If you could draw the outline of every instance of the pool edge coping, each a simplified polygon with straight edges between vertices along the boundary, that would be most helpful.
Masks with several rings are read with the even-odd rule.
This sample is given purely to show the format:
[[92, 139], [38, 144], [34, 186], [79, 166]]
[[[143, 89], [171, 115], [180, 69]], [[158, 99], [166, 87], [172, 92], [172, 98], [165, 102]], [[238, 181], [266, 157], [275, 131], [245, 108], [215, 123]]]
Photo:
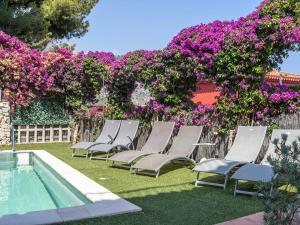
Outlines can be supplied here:
[[[133, 204], [128, 201], [121, 198], [104, 187], [64, 162], [48, 152], [44, 150], [20, 150], [16, 153], [34, 153], [59, 174], [92, 202], [84, 205], [57, 209], [53, 209], [8, 215], [0, 216], [0, 225], [16, 224], [17, 225], [31, 225], [48, 224], [65, 222], [86, 219], [98, 217], [109, 216], [126, 213], [137, 212], [142, 211], [142, 208]], [[1, 151], [0, 154], [9, 152], [13, 152], [9, 150], [7, 151]]]

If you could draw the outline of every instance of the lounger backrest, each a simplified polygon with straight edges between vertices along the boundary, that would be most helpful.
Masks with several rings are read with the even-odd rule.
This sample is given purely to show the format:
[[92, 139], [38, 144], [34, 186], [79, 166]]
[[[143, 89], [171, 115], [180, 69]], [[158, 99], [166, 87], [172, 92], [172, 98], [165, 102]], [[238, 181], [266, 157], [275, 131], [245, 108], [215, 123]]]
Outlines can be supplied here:
[[201, 136], [203, 128], [203, 126], [182, 126], [179, 131], [177, 136], [174, 139], [173, 143], [168, 152], [168, 154], [176, 155], [185, 157], [189, 157], [192, 153], [196, 147], [196, 146], [192, 144], [197, 144]]
[[97, 138], [95, 142], [100, 143], [109, 143], [113, 141], [115, 139], [120, 127], [121, 121], [122, 120], [106, 120], [101, 132], [101, 133], [98, 138]]
[[172, 135], [175, 124], [174, 122], [165, 122], [159, 121], [154, 123], [151, 133], [148, 138], [145, 144], [141, 149], [142, 151], [157, 152], [157, 153], [162, 152], [165, 150], [169, 142]]
[[273, 139], [277, 139], [281, 140], [282, 134], [284, 134], [288, 135], [286, 143], [287, 145], [291, 145], [300, 135], [300, 130], [298, 129], [294, 130], [290, 129], [274, 129], [271, 136], [271, 141], [270, 141], [268, 149], [261, 163], [262, 164], [269, 164], [267, 159], [269, 155], [274, 155], [275, 153], [275, 146], [272, 142], [275, 140]]
[[135, 138], [138, 129], [139, 123], [139, 121], [127, 120], [122, 120], [121, 123], [119, 131], [116, 138], [113, 143], [114, 145], [118, 145], [129, 146]]
[[259, 126], [239, 126], [237, 132], [234, 142], [232, 146], [226, 156], [225, 159], [235, 161], [247, 163], [254, 162], [258, 156], [264, 141], [265, 136], [267, 129], [267, 127]]

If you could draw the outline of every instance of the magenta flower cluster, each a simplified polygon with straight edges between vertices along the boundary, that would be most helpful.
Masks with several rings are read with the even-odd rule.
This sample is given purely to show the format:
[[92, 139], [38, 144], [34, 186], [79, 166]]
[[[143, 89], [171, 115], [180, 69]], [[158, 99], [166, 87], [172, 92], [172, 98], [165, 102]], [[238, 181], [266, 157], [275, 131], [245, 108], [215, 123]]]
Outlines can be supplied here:
[[217, 54], [223, 49], [224, 45], [224, 38], [231, 32], [233, 28], [234, 22], [226, 22], [217, 21], [207, 24], [203, 24], [191, 27], [183, 30], [176, 36], [173, 39], [167, 46], [167, 54], [170, 54], [169, 51], [175, 53], [179, 52], [185, 56], [195, 58], [197, 62], [204, 66], [204, 69], [210, 69], [214, 65], [216, 58]]
[[212, 116], [215, 110], [215, 106], [209, 105], [199, 105], [189, 112], [181, 113], [179, 115], [173, 116], [171, 118], [175, 123], [177, 128], [178, 127], [179, 127], [186, 124], [201, 126], [199, 125], [210, 125], [213, 123], [212, 118]]
[[280, 85], [276, 85], [266, 84], [266, 83], [262, 85], [261, 92], [263, 96], [264, 96], [266, 100], [266, 104], [262, 107], [262, 109], [256, 112], [256, 118], [259, 120], [264, 120], [268, 117], [276, 115], [283, 113], [294, 113], [298, 111], [298, 106], [300, 102], [300, 91], [298, 87], [292, 86]]

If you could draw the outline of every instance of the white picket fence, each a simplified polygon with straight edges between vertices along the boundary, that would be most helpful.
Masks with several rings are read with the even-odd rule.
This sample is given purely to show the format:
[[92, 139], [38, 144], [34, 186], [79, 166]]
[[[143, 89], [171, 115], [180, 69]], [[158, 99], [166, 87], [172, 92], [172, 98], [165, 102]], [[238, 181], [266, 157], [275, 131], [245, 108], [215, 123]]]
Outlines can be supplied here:
[[45, 143], [66, 142], [70, 142], [71, 140], [71, 128], [67, 125], [59, 125], [55, 126], [45, 125], [20, 125], [14, 127], [15, 136], [17, 145], [18, 144], [37, 143]]

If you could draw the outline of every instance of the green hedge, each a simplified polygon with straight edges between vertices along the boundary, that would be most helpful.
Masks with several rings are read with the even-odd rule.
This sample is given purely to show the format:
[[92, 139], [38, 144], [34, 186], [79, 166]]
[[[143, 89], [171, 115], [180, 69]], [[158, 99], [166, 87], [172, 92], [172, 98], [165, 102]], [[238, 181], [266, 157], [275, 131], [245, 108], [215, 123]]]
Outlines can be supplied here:
[[32, 103], [28, 106], [27, 107], [17, 108], [13, 116], [13, 123], [16, 125], [66, 125], [70, 123], [70, 118], [66, 113], [64, 109], [63, 103], [47, 101], [37, 101]]

